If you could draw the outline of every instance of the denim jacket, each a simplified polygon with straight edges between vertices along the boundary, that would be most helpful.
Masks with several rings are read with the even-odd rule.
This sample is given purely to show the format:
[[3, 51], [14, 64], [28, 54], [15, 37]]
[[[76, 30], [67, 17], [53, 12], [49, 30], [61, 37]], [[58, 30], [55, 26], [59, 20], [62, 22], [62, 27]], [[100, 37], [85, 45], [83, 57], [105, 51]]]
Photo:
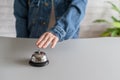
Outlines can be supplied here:
[[14, 14], [16, 18], [16, 29], [17, 37], [30, 38], [38, 38], [44, 33], [48, 31], [53, 33], [55, 35], [59, 38], [59, 41], [61, 41], [69, 39], [78, 38], [79, 34], [80, 27], [80, 23], [83, 18], [85, 14], [86, 4], [87, 4], [87, 0], [54, 0], [54, 4], [55, 18], [56, 22], [54, 26], [50, 29], [48, 30], [48, 27], [49, 21], [52, 5], [52, 0], [15, 0], [14, 5]]

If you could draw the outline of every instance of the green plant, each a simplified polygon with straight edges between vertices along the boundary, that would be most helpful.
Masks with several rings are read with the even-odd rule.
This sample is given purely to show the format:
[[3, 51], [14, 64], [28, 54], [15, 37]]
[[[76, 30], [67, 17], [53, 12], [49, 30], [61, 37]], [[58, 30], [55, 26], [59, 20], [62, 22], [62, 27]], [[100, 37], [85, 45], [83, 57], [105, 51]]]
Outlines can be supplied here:
[[[120, 8], [115, 4], [109, 1], [106, 3], [108, 3], [112, 6], [112, 10], [113, 10], [119, 14], [119, 19], [118, 19], [114, 16], [115, 15], [111, 16], [112, 22], [110, 22], [104, 19], [98, 19], [93, 22], [97, 23], [106, 23], [112, 26], [112, 28], [107, 28], [107, 30], [100, 35], [104, 37], [105, 37], [109, 36], [114, 37], [120, 36]], [[119, 1], [120, 1], [120, 0], [119, 0]]]

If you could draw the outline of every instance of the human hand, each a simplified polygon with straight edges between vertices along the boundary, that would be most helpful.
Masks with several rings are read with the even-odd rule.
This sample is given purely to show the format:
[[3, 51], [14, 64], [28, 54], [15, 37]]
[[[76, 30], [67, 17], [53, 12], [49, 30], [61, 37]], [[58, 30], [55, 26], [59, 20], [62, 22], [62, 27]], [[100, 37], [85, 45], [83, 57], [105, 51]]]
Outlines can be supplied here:
[[59, 40], [59, 38], [50, 32], [47, 32], [45, 33], [40, 37], [36, 43], [37, 47], [42, 48], [47, 48], [48, 45], [51, 44], [51, 48], [54, 48], [57, 43]]

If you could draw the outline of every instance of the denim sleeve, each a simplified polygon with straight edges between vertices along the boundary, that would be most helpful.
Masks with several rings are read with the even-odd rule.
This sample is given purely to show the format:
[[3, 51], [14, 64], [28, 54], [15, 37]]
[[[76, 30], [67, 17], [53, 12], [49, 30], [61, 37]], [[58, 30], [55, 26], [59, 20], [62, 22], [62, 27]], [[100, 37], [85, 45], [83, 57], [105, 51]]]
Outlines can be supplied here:
[[27, 20], [28, 8], [27, 10], [28, 6], [28, 2], [27, 1], [29, 0], [15, 0], [14, 3], [14, 13], [16, 20], [16, 24], [15, 25], [16, 29], [16, 33], [17, 35], [15, 36], [20, 37], [28, 37], [27, 24]]
[[58, 20], [56, 24], [50, 31], [51, 32], [55, 35], [59, 37], [59, 41], [63, 41], [63, 40], [72, 38], [79, 28], [81, 20], [82, 20], [85, 14], [86, 4], [87, 4], [87, 0], [72, 0], [72, 1], [68, 9], [62, 17]]

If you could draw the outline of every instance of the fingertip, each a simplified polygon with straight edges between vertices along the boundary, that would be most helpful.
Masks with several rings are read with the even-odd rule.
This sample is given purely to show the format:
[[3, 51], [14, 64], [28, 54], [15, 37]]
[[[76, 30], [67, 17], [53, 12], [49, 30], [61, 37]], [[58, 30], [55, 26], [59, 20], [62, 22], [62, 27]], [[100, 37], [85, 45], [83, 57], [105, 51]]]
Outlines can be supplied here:
[[56, 47], [53, 47], [55, 46], [51, 47], [52, 49]]
[[36, 45], [37, 47], [39, 43], [36, 42]]
[[48, 46], [43, 45], [40, 47], [44, 49]]
[[50, 47], [50, 48], [54, 48], [53, 42]]
[[59, 40], [55, 39], [52, 41], [51, 48], [55, 48], [56, 45], [58, 41]]
[[53, 42], [51, 45], [51, 48], [54, 48], [55, 46], [55, 44]]

